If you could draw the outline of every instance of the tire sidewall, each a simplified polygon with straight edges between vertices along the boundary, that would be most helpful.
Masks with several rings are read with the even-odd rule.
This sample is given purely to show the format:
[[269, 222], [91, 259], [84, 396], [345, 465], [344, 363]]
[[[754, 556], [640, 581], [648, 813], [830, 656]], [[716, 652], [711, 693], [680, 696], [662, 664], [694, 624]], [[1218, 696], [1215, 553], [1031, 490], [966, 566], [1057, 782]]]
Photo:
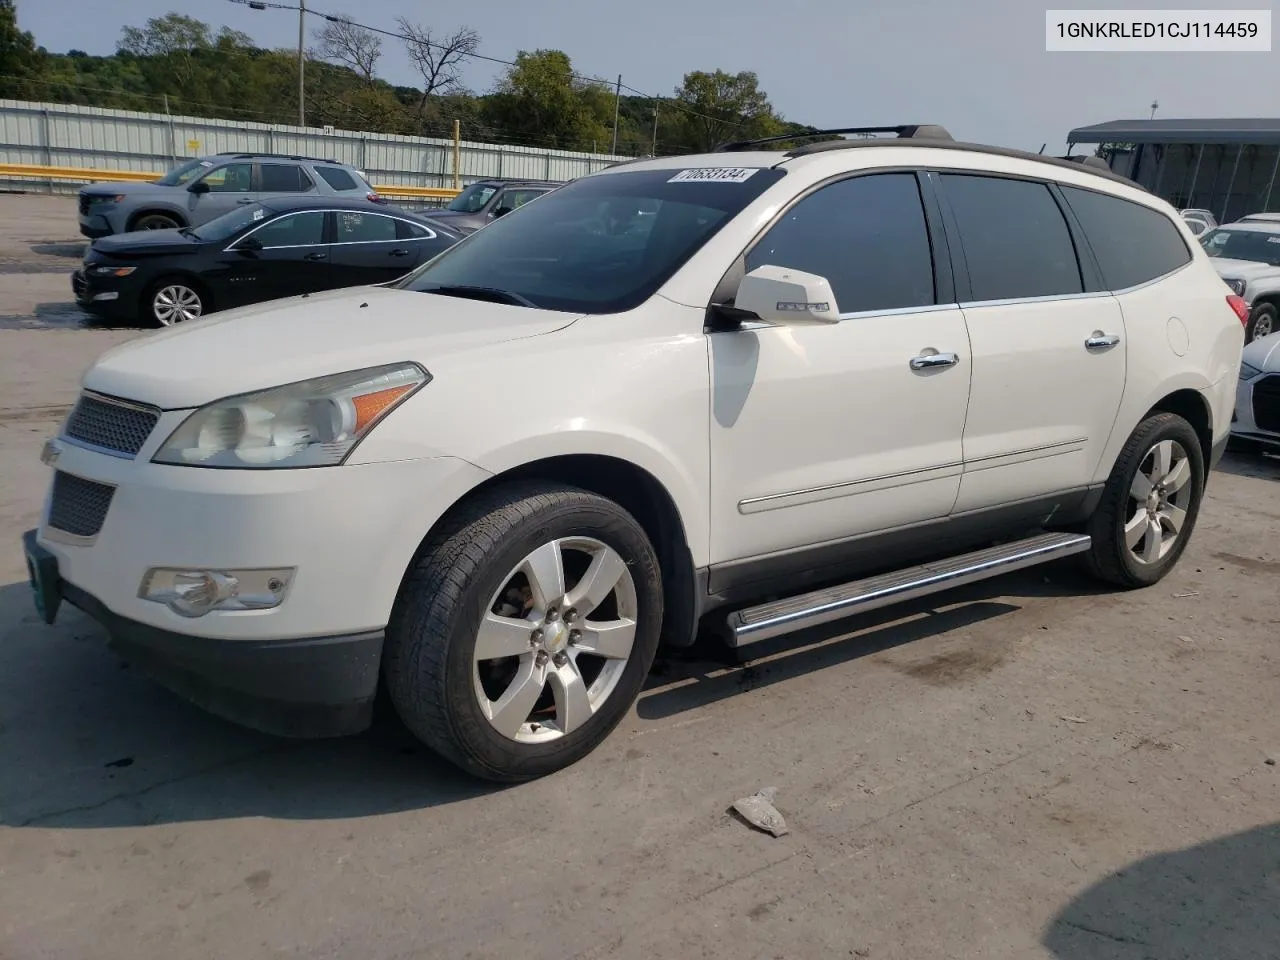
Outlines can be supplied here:
[[[550, 509], [521, 524], [485, 561], [482, 570], [472, 578], [453, 612], [444, 671], [445, 687], [441, 692], [457, 740], [468, 745], [470, 753], [485, 767], [535, 777], [564, 766], [593, 750], [624, 717], [639, 694], [655, 656], [660, 637], [663, 606], [661, 574], [653, 547], [638, 524], [619, 508], [604, 500], [585, 493], [579, 502]], [[544, 743], [522, 744], [507, 738], [494, 729], [482, 711], [474, 691], [473, 656], [479, 627], [490, 600], [513, 570], [532, 551], [554, 539], [576, 536], [596, 538], [619, 553], [627, 563], [637, 596], [636, 635], [631, 657], [611, 695], [591, 720], [572, 733]]]
[[[175, 217], [169, 214], [159, 213], [148, 213], [136, 217], [131, 226], [131, 231], [140, 231], [154, 229], [176, 229], [182, 226], [181, 222]], [[155, 218], [162, 218], [168, 221], [170, 226], [163, 228], [142, 226], [146, 221]]]
[[[1127, 451], [1131, 456], [1123, 459], [1128, 468], [1112, 477], [1111, 482], [1117, 485], [1121, 507], [1103, 535], [1112, 538], [1111, 548], [1116, 550], [1125, 573], [1136, 584], [1149, 585], [1159, 582], [1178, 561], [1193, 533], [1203, 499], [1205, 472], [1204, 458], [1199, 438], [1189, 423], [1181, 417], [1165, 416], [1158, 425], [1146, 420], [1134, 434]], [[1131, 501], [1129, 490], [1137, 473], [1154, 447], [1164, 440], [1176, 440], [1186, 452], [1192, 471], [1193, 492], [1186, 519], [1172, 550], [1156, 564], [1141, 564], [1134, 557], [1124, 541], [1124, 525], [1128, 518]]]

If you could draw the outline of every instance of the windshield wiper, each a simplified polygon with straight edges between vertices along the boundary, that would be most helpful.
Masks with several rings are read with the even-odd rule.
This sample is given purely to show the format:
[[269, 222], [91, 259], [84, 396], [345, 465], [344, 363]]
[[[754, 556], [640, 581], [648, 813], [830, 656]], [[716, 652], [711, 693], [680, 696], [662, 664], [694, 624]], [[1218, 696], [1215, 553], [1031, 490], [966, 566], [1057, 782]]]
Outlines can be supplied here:
[[457, 297], [536, 308], [536, 304], [521, 295], [497, 288], [481, 286], [463, 285], [441, 285], [429, 288], [425, 292]]

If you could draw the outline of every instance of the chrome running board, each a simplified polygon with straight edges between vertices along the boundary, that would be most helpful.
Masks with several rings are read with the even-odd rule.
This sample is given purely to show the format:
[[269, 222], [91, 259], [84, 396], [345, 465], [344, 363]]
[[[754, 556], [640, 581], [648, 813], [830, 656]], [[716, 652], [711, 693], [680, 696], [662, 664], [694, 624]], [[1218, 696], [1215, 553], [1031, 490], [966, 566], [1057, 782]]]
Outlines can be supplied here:
[[728, 643], [734, 647], [739, 647], [967, 584], [1087, 551], [1091, 544], [1090, 536], [1065, 533], [1045, 533], [1018, 541], [779, 600], [738, 611], [728, 617]]

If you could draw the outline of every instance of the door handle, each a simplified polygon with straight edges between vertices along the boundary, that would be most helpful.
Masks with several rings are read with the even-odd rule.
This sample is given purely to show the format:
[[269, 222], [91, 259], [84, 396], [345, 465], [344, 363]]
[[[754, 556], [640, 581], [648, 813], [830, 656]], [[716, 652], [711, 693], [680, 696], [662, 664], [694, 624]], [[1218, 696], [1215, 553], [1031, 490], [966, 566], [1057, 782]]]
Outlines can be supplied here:
[[957, 364], [959, 359], [958, 355], [954, 353], [935, 353], [931, 354], [923, 354], [910, 359], [910, 367], [914, 370], [922, 370], [941, 367], [949, 367]]
[[410, 251], [405, 249], [396, 249], [390, 252], [390, 256], [395, 257], [404, 257], [409, 255]]
[[323, 252], [312, 252], [305, 255], [304, 259], [308, 261], [319, 261], [327, 258], [327, 254]]
[[1086, 339], [1085, 343], [1086, 349], [1097, 349], [1108, 348], [1117, 345], [1120, 341], [1120, 336], [1112, 334], [1104, 334], [1100, 331], [1095, 331], [1094, 334]]

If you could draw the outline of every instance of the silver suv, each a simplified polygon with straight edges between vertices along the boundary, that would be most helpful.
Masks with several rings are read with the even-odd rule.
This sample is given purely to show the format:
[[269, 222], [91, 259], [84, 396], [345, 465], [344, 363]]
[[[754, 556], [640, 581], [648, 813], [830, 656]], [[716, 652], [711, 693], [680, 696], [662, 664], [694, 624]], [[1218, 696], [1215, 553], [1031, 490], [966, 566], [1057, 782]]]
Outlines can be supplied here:
[[382, 201], [359, 170], [337, 161], [276, 154], [231, 152], [193, 159], [176, 167], [153, 182], [101, 182], [88, 185], [78, 193], [80, 232], [91, 239], [135, 230], [170, 229], [198, 225], [240, 206], [287, 196], [325, 196]]

